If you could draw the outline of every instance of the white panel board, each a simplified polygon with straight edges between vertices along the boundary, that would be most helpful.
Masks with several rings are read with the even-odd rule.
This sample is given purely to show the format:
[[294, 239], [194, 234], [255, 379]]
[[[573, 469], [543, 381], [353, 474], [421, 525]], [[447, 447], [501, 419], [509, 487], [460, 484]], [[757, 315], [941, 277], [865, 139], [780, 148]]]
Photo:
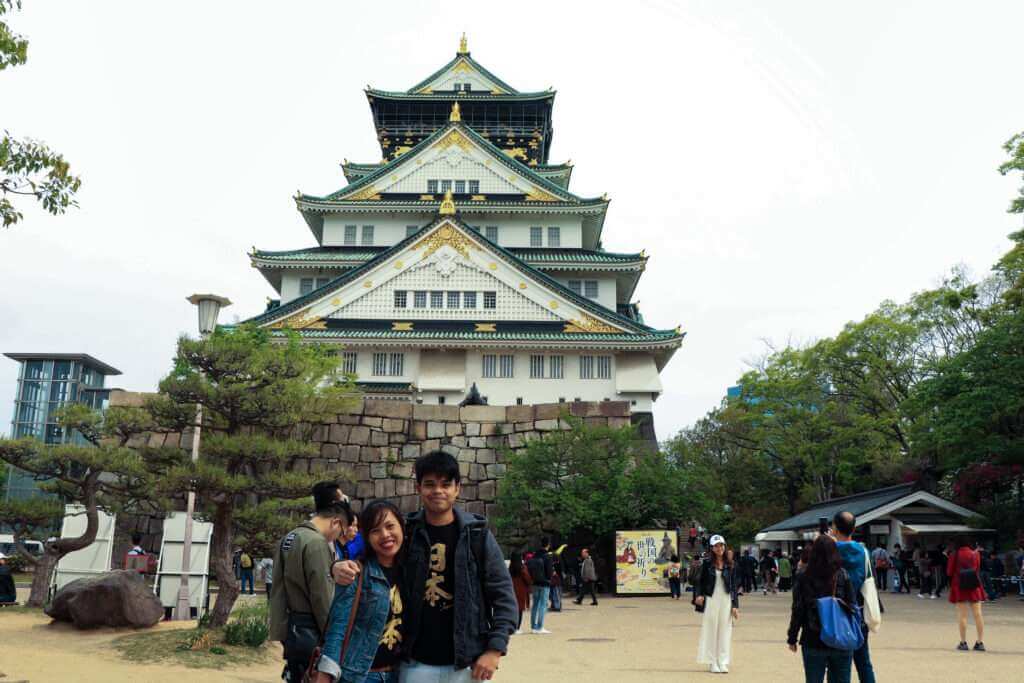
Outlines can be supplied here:
[[[182, 573], [185, 521], [186, 515], [181, 512], [173, 512], [165, 521], [155, 591], [164, 607], [176, 607]], [[206, 608], [206, 600], [208, 585], [210, 547], [212, 535], [212, 523], [195, 520], [193, 524], [193, 532], [189, 571], [190, 604], [200, 616]]]
[[[104, 573], [110, 570], [116, 522], [116, 516], [107, 514], [101, 510], [98, 514], [98, 526], [96, 538], [88, 547], [65, 555], [58, 563], [54, 575], [52, 588], [55, 592], [77, 579]], [[84, 505], [66, 505], [62, 524], [61, 538], [73, 538], [81, 535], [86, 531], [87, 521]]]

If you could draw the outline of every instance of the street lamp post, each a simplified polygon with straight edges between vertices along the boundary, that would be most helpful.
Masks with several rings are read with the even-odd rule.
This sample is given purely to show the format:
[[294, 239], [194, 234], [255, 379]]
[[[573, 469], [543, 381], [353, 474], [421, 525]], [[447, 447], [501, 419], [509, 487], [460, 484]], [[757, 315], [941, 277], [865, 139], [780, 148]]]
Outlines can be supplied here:
[[[179, 589], [175, 614], [175, 620], [191, 620], [190, 587], [189, 587], [193, 522], [195, 503], [195, 490], [190, 487], [187, 498], [186, 517], [182, 557], [181, 582]], [[186, 300], [197, 306], [199, 330], [201, 336], [204, 340], [214, 331], [221, 308], [228, 307], [232, 303], [226, 298], [210, 294], [194, 294]], [[202, 405], [197, 403], [195, 425], [193, 429], [191, 458], [193, 463], [198, 462], [202, 414]]]

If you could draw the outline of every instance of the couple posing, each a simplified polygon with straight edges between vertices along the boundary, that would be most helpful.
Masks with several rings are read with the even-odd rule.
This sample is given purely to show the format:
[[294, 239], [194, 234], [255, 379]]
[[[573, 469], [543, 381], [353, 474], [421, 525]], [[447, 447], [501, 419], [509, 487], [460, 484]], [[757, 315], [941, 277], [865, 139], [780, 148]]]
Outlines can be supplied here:
[[[365, 539], [364, 562], [341, 560], [324, 564], [322, 581], [333, 587], [333, 596], [322, 627], [322, 653], [316, 665], [316, 683], [462, 683], [492, 679], [515, 628], [517, 608], [510, 577], [497, 542], [487, 528], [486, 518], [454, 508], [462, 486], [457, 462], [451, 455], [437, 450], [415, 461], [415, 476], [422, 509], [406, 517], [391, 503], [380, 500], [369, 503], [360, 516], [359, 526]], [[297, 683], [307, 662], [291, 658], [286, 670]]]

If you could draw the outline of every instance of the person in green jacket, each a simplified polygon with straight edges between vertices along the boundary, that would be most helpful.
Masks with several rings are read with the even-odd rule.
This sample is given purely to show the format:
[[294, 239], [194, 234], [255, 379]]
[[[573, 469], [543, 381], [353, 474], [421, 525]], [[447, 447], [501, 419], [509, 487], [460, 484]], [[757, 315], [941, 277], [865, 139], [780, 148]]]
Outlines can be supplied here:
[[353, 513], [347, 501], [333, 500], [317, 501], [317, 509], [314, 516], [288, 533], [275, 550], [273, 562], [275, 576], [270, 593], [270, 610], [269, 639], [282, 642], [285, 665], [283, 680], [295, 683], [301, 681], [311, 657], [327, 627], [334, 591], [331, 567], [334, 560], [332, 545], [352, 525]]
[[783, 552], [778, 560], [779, 574], [779, 591], [786, 592], [792, 587], [792, 578], [793, 574], [791, 562], [787, 553]]

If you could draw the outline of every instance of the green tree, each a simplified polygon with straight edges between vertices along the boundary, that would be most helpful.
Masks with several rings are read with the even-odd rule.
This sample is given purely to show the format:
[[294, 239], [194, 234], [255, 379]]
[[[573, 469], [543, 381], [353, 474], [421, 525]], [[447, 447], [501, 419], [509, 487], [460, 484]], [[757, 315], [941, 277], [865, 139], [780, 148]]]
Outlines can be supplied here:
[[89, 445], [47, 445], [34, 438], [0, 440], [0, 460], [30, 474], [40, 481], [42, 490], [55, 496], [47, 499], [7, 502], [0, 511], [0, 517], [13, 525], [17, 541], [24, 540], [31, 533], [54, 528], [63, 515], [63, 503], [77, 503], [83, 506], [87, 522], [85, 531], [79, 537], [51, 539], [44, 543], [44, 554], [39, 558], [33, 557], [20, 548], [22, 556], [35, 567], [28, 606], [39, 607], [45, 603], [54, 570], [60, 559], [69, 553], [89, 546], [95, 539], [98, 528], [98, 513], [101, 509], [114, 511], [125, 508], [158, 512], [165, 508], [160, 498], [153, 495], [153, 474], [181, 459], [182, 453], [176, 449], [128, 447], [128, 442], [153, 425], [148, 416], [138, 408], [112, 408], [104, 415], [80, 405], [69, 405], [57, 416], [63, 429], [76, 431], [84, 437]]
[[[64, 213], [69, 206], [78, 206], [74, 197], [81, 185], [81, 179], [71, 173], [69, 163], [60, 155], [41, 142], [29, 139], [17, 139], [5, 131], [0, 142], [0, 222], [6, 229], [23, 219], [23, 215], [15, 206], [11, 198], [20, 196], [33, 197], [50, 213], [55, 215]], [[0, 71], [23, 64], [27, 61], [28, 41], [12, 31], [6, 22], [0, 20]], [[21, 6], [20, 0], [0, 0], [0, 19], [10, 11], [19, 10]]]
[[357, 392], [350, 377], [338, 374], [338, 355], [322, 347], [302, 344], [297, 334], [286, 331], [284, 338], [251, 326], [219, 329], [207, 339], [179, 338], [173, 371], [159, 383], [159, 393], [144, 406], [164, 429], [191, 430], [195, 425], [197, 403], [203, 410], [203, 430], [198, 464], [189, 460], [168, 470], [156, 485], [161, 494], [176, 495], [191, 488], [197, 492], [197, 514], [213, 523], [211, 564], [218, 583], [218, 598], [210, 617], [212, 626], [224, 626], [239, 592], [231, 564], [232, 545], [239, 533], [250, 533], [262, 523], [269, 529], [274, 507], [269, 504], [255, 508], [261, 501], [307, 499], [313, 483], [324, 476], [296, 466], [319, 454], [318, 445], [310, 441], [314, 425], [335, 420], [337, 415], [350, 409]]

